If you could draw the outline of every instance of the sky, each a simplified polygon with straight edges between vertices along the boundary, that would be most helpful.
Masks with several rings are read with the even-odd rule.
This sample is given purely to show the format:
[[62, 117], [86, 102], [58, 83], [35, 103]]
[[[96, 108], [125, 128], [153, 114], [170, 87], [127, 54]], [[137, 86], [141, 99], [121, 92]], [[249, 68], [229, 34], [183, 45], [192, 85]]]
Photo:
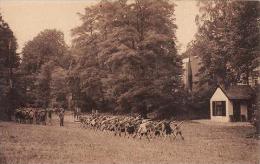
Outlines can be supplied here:
[[[52, 29], [54, 28], [64, 32], [65, 40], [68, 45], [70, 45], [72, 39], [70, 30], [75, 27], [81, 24], [81, 22], [77, 14], [78, 12], [83, 13], [86, 6], [95, 4], [99, 0], [0, 0], [0, 12], [5, 20], [13, 31], [17, 39], [18, 43], [18, 51], [19, 53], [27, 41], [31, 40], [41, 31], [45, 29]], [[177, 4], [175, 11], [176, 23], [178, 27], [176, 32], [178, 43], [181, 47], [180, 52], [184, 52], [187, 44], [189, 42], [193, 39], [195, 34], [197, 30], [195, 23], [195, 17], [198, 13], [198, 9], [196, 5], [196, 1], [188, 0], [174, 0], [175, 4]]]

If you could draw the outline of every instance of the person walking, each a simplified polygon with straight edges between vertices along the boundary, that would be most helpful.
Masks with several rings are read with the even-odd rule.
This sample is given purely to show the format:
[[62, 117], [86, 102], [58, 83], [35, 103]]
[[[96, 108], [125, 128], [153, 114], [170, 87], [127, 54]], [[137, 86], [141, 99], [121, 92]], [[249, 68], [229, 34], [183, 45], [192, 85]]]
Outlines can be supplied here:
[[181, 139], [184, 140], [184, 138], [182, 134], [181, 128], [180, 127], [183, 122], [182, 120], [182, 122], [178, 124], [176, 123], [174, 123], [174, 127], [173, 131], [174, 139], [179, 135], [180, 135]]

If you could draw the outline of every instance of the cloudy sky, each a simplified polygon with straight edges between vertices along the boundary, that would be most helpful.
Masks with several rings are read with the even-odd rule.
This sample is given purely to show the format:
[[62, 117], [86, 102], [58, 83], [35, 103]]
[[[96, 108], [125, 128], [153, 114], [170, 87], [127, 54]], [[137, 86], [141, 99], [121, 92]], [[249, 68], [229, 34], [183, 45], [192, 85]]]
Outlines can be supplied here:
[[[65, 36], [65, 40], [70, 46], [71, 40], [70, 30], [75, 27], [81, 23], [77, 14], [75, 13], [79, 12], [83, 13], [85, 6], [97, 3], [99, 0], [0, 0], [0, 11], [5, 21], [9, 24], [15, 35], [18, 41], [19, 46], [18, 51], [20, 51], [26, 42], [30, 40], [35, 36], [41, 31], [45, 29], [55, 28], [64, 32]], [[181, 51], [185, 51], [186, 44], [192, 40], [197, 30], [194, 20], [197, 13], [198, 13], [198, 9], [196, 5], [196, 1], [188, 0], [176, 0], [175, 2], [177, 5], [175, 13], [176, 15], [176, 23], [178, 27], [177, 32], [177, 36], [178, 40], [181, 45]]]

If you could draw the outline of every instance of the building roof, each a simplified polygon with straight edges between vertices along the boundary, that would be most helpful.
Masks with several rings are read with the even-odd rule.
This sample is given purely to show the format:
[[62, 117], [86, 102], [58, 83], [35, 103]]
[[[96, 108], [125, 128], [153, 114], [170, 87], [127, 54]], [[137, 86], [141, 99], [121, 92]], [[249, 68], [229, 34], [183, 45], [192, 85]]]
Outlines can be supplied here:
[[221, 89], [229, 99], [234, 100], [248, 100], [252, 98], [254, 94], [254, 92], [252, 88], [250, 86], [246, 85], [234, 85], [236, 86], [231, 86], [227, 89], [223, 89], [222, 87], [219, 86], [219, 88], [221, 88]]

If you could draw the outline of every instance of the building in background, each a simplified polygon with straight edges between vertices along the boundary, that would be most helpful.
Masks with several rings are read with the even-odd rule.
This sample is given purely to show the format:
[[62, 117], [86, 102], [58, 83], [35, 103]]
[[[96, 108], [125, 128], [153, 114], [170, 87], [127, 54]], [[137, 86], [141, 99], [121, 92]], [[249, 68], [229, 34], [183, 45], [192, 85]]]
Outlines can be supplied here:
[[197, 76], [199, 72], [200, 67], [200, 63], [201, 61], [198, 56], [191, 56], [187, 58], [182, 59], [184, 72], [183, 75], [183, 80], [184, 86], [187, 90], [191, 92], [194, 91], [196, 92], [197, 91], [199, 87], [198, 86], [199, 77]]
[[252, 116], [252, 102], [254, 97], [254, 93], [252, 88], [248, 85], [234, 85], [236, 86], [231, 86], [227, 89], [225, 89], [219, 85], [212, 96], [210, 100], [210, 116], [211, 120], [215, 121], [224, 122], [229, 122], [246, 121], [250, 120]]

